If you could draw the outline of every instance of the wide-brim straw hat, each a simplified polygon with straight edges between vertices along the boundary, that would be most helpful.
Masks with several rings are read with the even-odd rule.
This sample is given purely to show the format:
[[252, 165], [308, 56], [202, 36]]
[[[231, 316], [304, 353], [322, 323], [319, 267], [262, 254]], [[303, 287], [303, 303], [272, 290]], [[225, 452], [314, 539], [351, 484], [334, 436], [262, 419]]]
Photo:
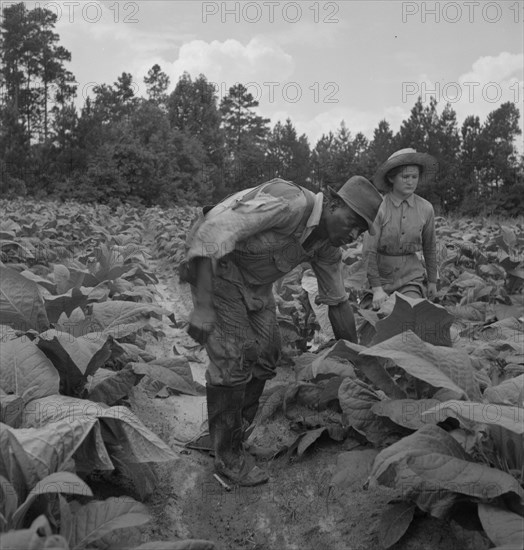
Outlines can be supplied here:
[[373, 223], [383, 198], [372, 183], [363, 176], [352, 176], [337, 192], [328, 186], [329, 191], [338, 196], [355, 212], [365, 220], [368, 226], [368, 230], [371, 235], [375, 234]]
[[425, 183], [429, 183], [432, 179], [438, 170], [438, 163], [434, 157], [426, 153], [420, 153], [411, 148], [406, 148], [395, 152], [379, 167], [373, 178], [373, 182], [380, 191], [389, 191], [391, 187], [387, 180], [387, 173], [396, 167], [412, 165], [416, 165], [421, 167], [421, 173]]

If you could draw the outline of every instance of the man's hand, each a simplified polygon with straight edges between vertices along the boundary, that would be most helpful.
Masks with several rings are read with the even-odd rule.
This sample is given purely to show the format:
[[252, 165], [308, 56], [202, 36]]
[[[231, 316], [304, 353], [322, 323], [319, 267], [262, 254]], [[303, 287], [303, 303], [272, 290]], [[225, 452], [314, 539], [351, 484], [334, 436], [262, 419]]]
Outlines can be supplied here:
[[437, 291], [437, 287], [436, 283], [428, 283], [427, 292], [429, 301], [436, 297]]
[[380, 309], [381, 305], [389, 298], [389, 295], [384, 291], [382, 287], [375, 287], [377, 288], [373, 288], [373, 295], [372, 306], [373, 310], [377, 310]]
[[194, 340], [201, 344], [205, 344], [210, 335], [214, 330], [216, 322], [216, 316], [212, 307], [197, 307], [192, 312], [189, 319], [189, 325], [187, 332]]

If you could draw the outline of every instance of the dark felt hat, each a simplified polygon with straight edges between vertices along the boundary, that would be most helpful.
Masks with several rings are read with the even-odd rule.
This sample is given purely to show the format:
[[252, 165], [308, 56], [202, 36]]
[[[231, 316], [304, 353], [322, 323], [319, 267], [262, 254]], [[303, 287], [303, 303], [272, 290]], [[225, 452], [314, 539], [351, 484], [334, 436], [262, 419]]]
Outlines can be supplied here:
[[355, 212], [367, 222], [369, 233], [374, 236], [375, 232], [373, 224], [383, 198], [372, 183], [364, 177], [360, 176], [352, 176], [337, 192], [330, 188], [331, 192], [337, 195]]
[[397, 167], [411, 165], [416, 165], [421, 167], [421, 172], [428, 181], [438, 171], [438, 163], [434, 157], [426, 153], [420, 153], [411, 148], [406, 148], [395, 152], [379, 167], [373, 178], [374, 185], [381, 191], [388, 191], [391, 186], [388, 184], [387, 177], [388, 172]]

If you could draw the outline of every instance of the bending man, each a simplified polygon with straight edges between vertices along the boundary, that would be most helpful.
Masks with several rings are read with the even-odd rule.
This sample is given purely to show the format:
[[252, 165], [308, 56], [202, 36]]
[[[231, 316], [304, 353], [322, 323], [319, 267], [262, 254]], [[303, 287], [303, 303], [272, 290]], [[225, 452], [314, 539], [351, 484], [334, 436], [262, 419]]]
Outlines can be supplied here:
[[187, 241], [186, 272], [184, 277], [192, 286], [194, 310], [190, 318], [188, 333], [196, 340], [205, 344], [210, 361], [206, 373], [206, 388], [209, 430], [215, 455], [215, 469], [233, 482], [245, 486], [256, 485], [268, 481], [267, 475], [255, 465], [253, 458], [244, 451], [243, 442], [244, 433], [254, 419], [266, 380], [275, 376], [275, 369], [280, 356], [280, 340], [272, 284], [302, 262], [310, 262], [318, 280], [320, 301], [329, 305], [329, 317], [336, 337], [357, 342], [355, 322], [344, 286], [340, 246], [351, 242], [366, 230], [373, 232], [373, 223], [382, 198], [373, 185], [363, 177], [354, 176], [336, 192], [329, 188], [326, 194], [313, 192], [287, 181], [276, 178], [257, 187], [236, 193], [206, 212], [191, 229]]

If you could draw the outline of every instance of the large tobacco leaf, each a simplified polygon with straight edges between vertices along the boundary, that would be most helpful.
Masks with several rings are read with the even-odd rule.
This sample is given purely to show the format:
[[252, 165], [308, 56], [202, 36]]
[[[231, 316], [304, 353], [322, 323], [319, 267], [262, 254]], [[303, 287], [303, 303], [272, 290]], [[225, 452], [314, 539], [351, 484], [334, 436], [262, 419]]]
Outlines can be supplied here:
[[514, 378], [509, 379], [496, 386], [489, 387], [485, 390], [483, 395], [489, 402], [504, 405], [514, 406], [522, 408], [524, 407], [524, 373]]
[[506, 509], [486, 503], [478, 503], [478, 514], [483, 527], [490, 540], [499, 547], [513, 548], [515, 550], [521, 549], [524, 542], [524, 518], [520, 515], [514, 513]]
[[102, 327], [97, 323], [93, 322], [90, 318], [86, 316], [81, 308], [75, 308], [70, 315], [63, 313], [60, 316], [57, 323], [55, 323], [55, 329], [65, 334], [75, 337], [85, 336], [89, 338], [95, 338], [100, 336]]
[[116, 300], [92, 304], [90, 319], [99, 326], [103, 334], [111, 335], [115, 338], [121, 338], [129, 335], [146, 326], [150, 323], [151, 317], [159, 317], [163, 314], [169, 313], [161, 307], [151, 304]]
[[428, 425], [384, 450], [377, 456], [370, 478], [370, 482], [398, 488], [405, 492], [424, 510], [438, 517], [449, 510], [449, 505], [453, 500], [453, 495], [459, 494], [471, 496], [487, 501], [501, 495], [512, 493], [523, 499], [524, 492], [514, 477], [500, 470], [474, 462], [453, 437], [437, 426]]
[[[10, 479], [9, 472], [11, 468], [9, 464], [17, 463], [22, 465], [27, 489], [32, 489], [35, 481], [42, 480], [47, 476], [60, 470], [69, 468], [71, 459], [76, 451], [84, 441], [86, 437], [96, 422], [96, 418], [85, 416], [69, 417], [66, 421], [52, 423], [38, 427], [22, 428], [16, 429], [5, 427], [10, 436], [11, 445], [9, 449], [1, 454], [0, 474]], [[37, 403], [41, 400], [36, 400], [29, 404]], [[18, 445], [13, 445], [13, 437]], [[30, 476], [26, 475], [27, 470], [31, 472]]]
[[[364, 354], [368, 348], [345, 340], [340, 340], [321, 355], [312, 363], [311, 372], [329, 372], [343, 376], [354, 376], [353, 372], [353, 368], [349, 368], [348, 362], [355, 367], [370, 381], [387, 395], [392, 398], [402, 398], [406, 397], [404, 392], [394, 381], [384, 367], [384, 361], [376, 357], [369, 357]], [[329, 360], [333, 362], [340, 360], [345, 361], [342, 365], [335, 367], [330, 364], [326, 367], [321, 366], [324, 360]]]
[[414, 299], [395, 292], [395, 301], [393, 311], [385, 318], [375, 323], [376, 334], [370, 345], [377, 344], [404, 332], [411, 331], [424, 341], [434, 345], [443, 346], [451, 346], [450, 328], [455, 318], [443, 307], [435, 304], [425, 299]]
[[399, 399], [397, 400], [383, 400], [378, 402], [372, 406], [372, 412], [379, 416], [385, 416], [389, 418], [398, 425], [403, 426], [409, 429], [416, 430], [429, 423], [435, 424], [436, 421], [426, 417], [422, 414], [440, 403], [437, 399]]
[[382, 514], [379, 526], [379, 542], [382, 548], [388, 548], [397, 542], [406, 532], [413, 518], [416, 506], [409, 502], [399, 502], [392, 505]]
[[133, 527], [144, 524], [151, 519], [146, 506], [128, 497], [124, 499], [112, 497], [102, 501], [94, 501], [82, 506], [77, 503], [71, 503], [71, 521], [67, 528], [60, 532], [68, 541], [71, 549], [80, 550], [118, 529]]
[[39, 335], [38, 346], [52, 362], [60, 375], [60, 390], [62, 394], [70, 395], [81, 390], [87, 381], [87, 377], [93, 375], [99, 367], [103, 366], [111, 354], [111, 341], [107, 335], [93, 333], [83, 336], [75, 337], [57, 330], [51, 329]]
[[344, 378], [339, 388], [338, 394], [339, 402], [346, 419], [347, 424], [360, 433], [364, 435], [370, 442], [378, 445], [382, 445], [391, 438], [396, 439], [395, 435], [406, 433], [403, 429], [386, 418], [376, 415], [373, 411], [373, 406], [380, 402], [380, 397], [373, 389], [363, 382], [358, 379]]
[[19, 427], [21, 423], [21, 418], [25, 401], [19, 396], [15, 394], [6, 394], [0, 387], [0, 422], [4, 423], [12, 427]]
[[0, 548], [7, 550], [40, 550], [44, 548], [56, 550], [70, 550], [66, 540], [59, 535], [53, 535], [51, 527], [48, 520], [44, 515], [39, 515], [32, 523], [28, 529], [19, 529], [0, 534]]
[[426, 425], [413, 434], [404, 438], [383, 450], [376, 457], [369, 479], [370, 487], [379, 484], [400, 490], [404, 498], [413, 501], [418, 507], [436, 517], [444, 517], [451, 508], [456, 498], [455, 492], [444, 489], [438, 482], [427, 481], [411, 468], [407, 461], [413, 457], [427, 457], [436, 454], [442, 454], [452, 456], [464, 460], [469, 460], [468, 456], [457, 441], [440, 428], [433, 425]]
[[488, 501], [505, 494], [514, 493], [524, 502], [524, 491], [515, 478], [507, 473], [492, 467], [446, 454], [434, 453], [427, 453], [427, 455], [410, 456], [407, 460], [407, 466], [425, 481], [438, 484], [439, 488], [474, 497]]
[[25, 426], [37, 427], [41, 426], [60, 425], [62, 421], [69, 422], [73, 419], [82, 419], [89, 421], [100, 422], [104, 442], [110, 456], [115, 449], [121, 450], [126, 458], [131, 463], [167, 461], [178, 458], [171, 449], [152, 432], [144, 426], [136, 416], [128, 409], [121, 406], [109, 407], [101, 403], [59, 395], [51, 397], [35, 400], [28, 404], [24, 411], [23, 422]]
[[49, 475], [40, 481], [32, 488], [24, 502], [15, 512], [12, 517], [12, 522], [15, 528], [21, 526], [25, 515], [35, 500], [42, 495], [49, 494], [57, 494], [61, 493], [79, 495], [85, 497], [93, 497], [92, 492], [88, 485], [73, 473], [60, 471]]
[[450, 400], [439, 404], [422, 414], [435, 422], [443, 422], [446, 418], [451, 417], [456, 418], [463, 422], [467, 427], [471, 427], [472, 423], [488, 424], [498, 426], [520, 435], [524, 435], [524, 409], [522, 408], [491, 403], [484, 403], [454, 400]]
[[311, 378], [315, 378], [320, 375], [330, 375], [355, 378], [354, 368], [348, 357], [344, 340], [339, 340], [330, 348], [315, 357], [311, 364]]
[[43, 295], [47, 316], [50, 322], [56, 324], [62, 314], [70, 315], [76, 308], [85, 308], [88, 303], [89, 295], [84, 291], [87, 289], [77, 288], [76, 287], [70, 289], [64, 293], [57, 295], [45, 294]]
[[27, 401], [33, 398], [40, 398], [58, 393], [59, 387], [59, 374], [53, 364], [39, 348], [30, 340], [26, 336], [3, 342], [0, 348], [0, 386], [4, 392], [17, 394]]
[[62, 264], [54, 264], [54, 281], [55, 281], [58, 294], [64, 294], [73, 288], [77, 288], [81, 287], [85, 276], [88, 272], [86, 271], [79, 271], [74, 269], [70, 269], [66, 266]]
[[46, 291], [52, 294], [56, 294], [56, 285], [55, 283], [36, 274], [29, 270], [23, 270], [20, 274], [28, 279], [32, 280], [39, 285]]
[[389, 359], [412, 376], [422, 380], [436, 388], [444, 388], [454, 391], [460, 396], [464, 396], [474, 400], [480, 400], [480, 390], [474, 375], [474, 371], [468, 356], [463, 350], [441, 346], [434, 346], [423, 341], [411, 331], [407, 331], [360, 352], [364, 355]]
[[40, 478], [35, 466], [20, 443], [6, 425], [0, 423], [0, 475], [8, 480], [14, 489], [17, 497], [17, 501], [23, 501], [27, 495], [28, 491], [37, 484]]
[[197, 395], [194, 385], [190, 383], [179, 374], [173, 370], [162, 365], [151, 363], [130, 363], [130, 366], [133, 372], [137, 375], [146, 375], [155, 381], [159, 381], [162, 385], [175, 392], [190, 395]]
[[[468, 429], [473, 430], [479, 425], [487, 425], [489, 434], [494, 442], [496, 448], [510, 469], [521, 470], [524, 465], [524, 407], [503, 405], [496, 403], [482, 403], [450, 400], [442, 403], [424, 413], [425, 417], [432, 421], [441, 422], [449, 417], [456, 418]], [[509, 392], [514, 392], [516, 387], [507, 383], [504, 387]], [[501, 389], [493, 395], [506, 395], [505, 390]]]
[[137, 383], [137, 377], [133, 372], [131, 368], [127, 367], [119, 371], [114, 371], [103, 368], [98, 369], [86, 387], [88, 393], [87, 398], [92, 401], [98, 402], [102, 402], [108, 405], [112, 405], [129, 394], [130, 389]]
[[18, 330], [24, 331], [33, 330], [40, 332], [49, 328], [49, 322], [46, 313], [43, 300], [36, 283], [26, 278], [15, 270], [1, 265], [0, 268], [0, 323], [9, 325]]
[[91, 473], [93, 470], [110, 471], [115, 469], [114, 455], [110, 456], [102, 435], [102, 425], [97, 421], [86, 436], [82, 444], [77, 450], [74, 455], [75, 466], [78, 473], [87, 474]]

